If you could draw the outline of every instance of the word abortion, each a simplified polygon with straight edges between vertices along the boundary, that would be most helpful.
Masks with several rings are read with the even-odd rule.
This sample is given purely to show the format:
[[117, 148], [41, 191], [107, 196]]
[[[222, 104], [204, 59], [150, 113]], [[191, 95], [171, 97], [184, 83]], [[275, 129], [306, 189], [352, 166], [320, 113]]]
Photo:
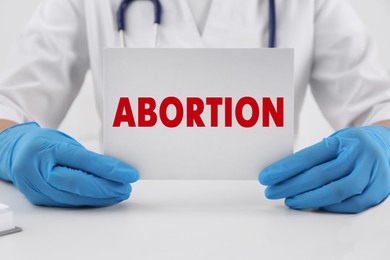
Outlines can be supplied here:
[[[247, 128], [251, 128], [260, 125], [263, 127], [270, 127], [271, 117], [276, 127], [284, 127], [284, 97], [276, 97], [276, 107], [270, 97], [262, 97], [260, 104], [254, 97], [246, 96], [241, 98], [234, 102], [232, 97], [208, 97], [204, 99], [197, 97], [187, 97], [184, 104], [179, 98], [172, 96], [164, 98], [159, 105], [153, 97], [139, 97], [137, 100], [137, 122], [136, 122], [133, 111], [131, 102], [129, 97], [120, 97], [113, 124], [113, 127], [121, 127], [122, 123], [126, 123], [128, 127], [154, 127], [160, 121], [165, 127], [172, 128], [178, 127], [184, 123], [186, 127], [233, 127], [233, 120], [234, 118], [240, 127]], [[204, 113], [209, 113], [209, 122], [205, 122], [204, 117]], [[244, 114], [244, 109], [246, 108], [251, 110], [250, 116]], [[174, 116], [168, 114], [169, 109], [174, 109], [176, 113]], [[221, 109], [225, 112], [222, 116], [219, 112]], [[223, 124], [219, 123], [223, 117]]]

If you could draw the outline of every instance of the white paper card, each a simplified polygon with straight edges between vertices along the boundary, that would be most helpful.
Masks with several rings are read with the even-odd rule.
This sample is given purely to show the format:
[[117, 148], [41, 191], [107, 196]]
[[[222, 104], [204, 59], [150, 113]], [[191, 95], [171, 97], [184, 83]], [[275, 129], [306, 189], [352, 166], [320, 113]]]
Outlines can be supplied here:
[[[106, 49], [104, 57], [104, 116], [103, 125], [105, 154], [118, 158], [130, 164], [139, 170], [142, 179], [208, 179], [255, 180], [263, 168], [293, 152], [293, 111], [294, 107], [293, 74], [293, 50], [287, 49]], [[151, 99], [155, 102], [156, 107], [152, 109]], [[130, 123], [132, 117], [135, 125]], [[270, 122], [267, 126], [267, 116]], [[152, 118], [155, 113], [154, 124]]]

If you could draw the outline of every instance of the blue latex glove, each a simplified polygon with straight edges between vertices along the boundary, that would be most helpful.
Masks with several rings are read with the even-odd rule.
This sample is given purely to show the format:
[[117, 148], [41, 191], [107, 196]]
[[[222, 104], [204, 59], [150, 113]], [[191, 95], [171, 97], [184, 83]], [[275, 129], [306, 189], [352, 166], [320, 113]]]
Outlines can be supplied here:
[[0, 178], [7, 181], [12, 181], [15, 185], [33, 204], [40, 205], [66, 207], [89, 206], [104, 206], [118, 203], [129, 198], [131, 191], [130, 183], [137, 181], [139, 177], [137, 171], [126, 164], [113, 158], [88, 151], [78, 142], [64, 133], [55, 130], [42, 128], [37, 123], [27, 123], [14, 126], [7, 129], [0, 134]]
[[267, 199], [279, 199], [286, 198], [285, 203], [288, 207], [296, 209], [321, 209], [327, 211], [341, 213], [358, 213], [378, 204], [386, 199], [390, 191], [390, 169], [389, 165], [390, 153], [390, 129], [383, 126], [369, 126], [357, 128], [348, 128], [337, 132], [321, 142], [287, 157], [265, 169], [259, 176], [259, 181], [264, 185], [268, 186], [265, 192]]

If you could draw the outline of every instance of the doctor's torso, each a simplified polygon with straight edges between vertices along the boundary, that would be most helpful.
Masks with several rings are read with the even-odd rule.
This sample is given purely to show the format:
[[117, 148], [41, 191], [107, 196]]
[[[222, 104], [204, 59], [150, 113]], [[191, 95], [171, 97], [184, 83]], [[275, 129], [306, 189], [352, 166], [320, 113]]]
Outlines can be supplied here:
[[[161, 0], [163, 11], [162, 23], [158, 33], [158, 48], [259, 48], [268, 46], [269, 34], [269, 10], [268, 1], [250, 0], [241, 1], [235, 0], [216, 0], [210, 1], [210, 5], [203, 0], [195, 6], [192, 0]], [[279, 48], [295, 48], [295, 75], [296, 111], [299, 111], [304, 97], [310, 73], [313, 45], [314, 18], [316, 9], [314, 0], [306, 1], [285, 1], [277, 6], [278, 20], [277, 40]], [[85, 0], [84, 10], [88, 35], [88, 44], [92, 69], [98, 104], [102, 103], [102, 75], [101, 70], [103, 65], [102, 54], [104, 47], [120, 47], [120, 41], [116, 27], [116, 13], [121, 0], [103, 1], [91, 1]], [[126, 40], [128, 48], [147, 47], [152, 48], [154, 43], [153, 28], [154, 11], [153, 6], [149, 1], [134, 1], [129, 7], [126, 14]], [[203, 35], [199, 30], [197, 22], [204, 22]], [[209, 14], [198, 19], [202, 11]], [[98, 110], [101, 114], [101, 106]], [[195, 8], [198, 8], [197, 14]]]
[[[7, 69], [0, 75], [0, 83], [3, 99], [0, 106], [5, 111], [3, 117], [16, 122], [36, 121], [45, 126], [54, 128], [58, 127], [80, 89], [86, 73], [90, 69], [93, 76], [98, 110], [101, 117], [103, 113], [103, 52], [105, 48], [117, 48], [121, 46], [116, 16], [121, 0], [45, 0], [29, 22], [10, 55], [6, 65]], [[276, 43], [278, 48], [294, 48], [294, 60], [295, 124], [299, 119], [299, 115], [307, 87], [310, 83], [313, 94], [326, 119], [337, 129], [352, 125], [370, 124], [383, 118], [388, 118], [387, 112], [388, 88], [390, 82], [387, 71], [377, 62], [375, 55], [375, 47], [360, 18], [346, 0], [276, 0]], [[269, 43], [270, 0], [161, 0], [163, 14], [157, 36], [157, 48], [267, 48]], [[128, 48], [153, 48], [155, 43], [154, 30], [154, 8], [150, 1], [138, 0], [131, 3], [126, 13], [126, 30], [125, 37]]]

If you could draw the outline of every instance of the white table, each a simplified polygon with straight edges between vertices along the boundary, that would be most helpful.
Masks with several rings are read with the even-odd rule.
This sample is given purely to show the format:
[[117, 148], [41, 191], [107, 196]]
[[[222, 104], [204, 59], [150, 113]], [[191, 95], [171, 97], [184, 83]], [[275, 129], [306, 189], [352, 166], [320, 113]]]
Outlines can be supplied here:
[[141, 181], [136, 183], [130, 200], [112, 207], [89, 209], [69, 209], [49, 208], [33, 206], [11, 185], [0, 182], [0, 202], [10, 205], [14, 212], [17, 225], [23, 228], [23, 232], [0, 238], [0, 259], [143, 259], [169, 260], [212, 259], [241, 259], [246, 260], [257, 259], [390, 259], [390, 200], [375, 208], [358, 215], [341, 215], [325, 213], [296, 211], [286, 208], [281, 201], [267, 201], [263, 195], [264, 188], [256, 182], [202, 181]]

